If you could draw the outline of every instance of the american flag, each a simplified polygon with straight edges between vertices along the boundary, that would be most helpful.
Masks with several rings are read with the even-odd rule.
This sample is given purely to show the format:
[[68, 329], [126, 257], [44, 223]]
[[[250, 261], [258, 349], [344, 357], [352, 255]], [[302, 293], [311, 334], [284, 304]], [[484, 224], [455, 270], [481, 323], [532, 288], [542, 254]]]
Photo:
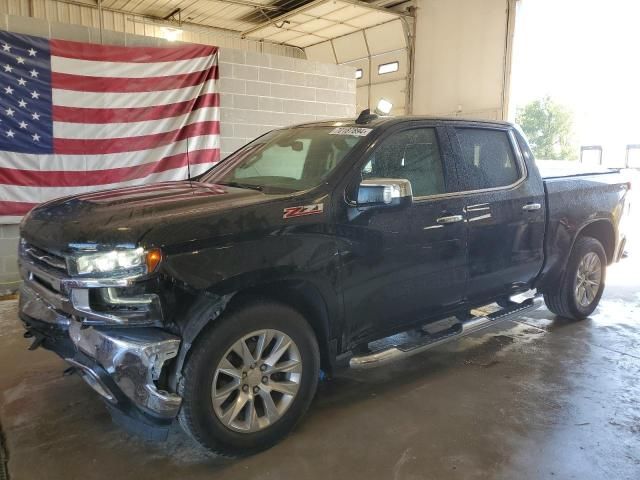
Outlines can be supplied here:
[[189, 162], [192, 176], [209, 168], [220, 158], [218, 73], [217, 46], [185, 45], [164, 48], [108, 46], [41, 38], [0, 31], [0, 223], [15, 222], [36, 204], [61, 196], [159, 181], [185, 179]]

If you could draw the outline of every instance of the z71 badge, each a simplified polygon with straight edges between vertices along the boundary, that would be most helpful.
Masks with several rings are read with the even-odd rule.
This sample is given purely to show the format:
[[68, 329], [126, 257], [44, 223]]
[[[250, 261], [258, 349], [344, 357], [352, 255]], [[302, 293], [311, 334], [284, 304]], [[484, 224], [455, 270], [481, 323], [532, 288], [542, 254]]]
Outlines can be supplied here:
[[321, 214], [323, 213], [323, 203], [318, 203], [320, 204], [315, 204], [302, 206], [290, 207], [284, 209], [283, 219], [286, 219], [304, 216], [310, 215]]

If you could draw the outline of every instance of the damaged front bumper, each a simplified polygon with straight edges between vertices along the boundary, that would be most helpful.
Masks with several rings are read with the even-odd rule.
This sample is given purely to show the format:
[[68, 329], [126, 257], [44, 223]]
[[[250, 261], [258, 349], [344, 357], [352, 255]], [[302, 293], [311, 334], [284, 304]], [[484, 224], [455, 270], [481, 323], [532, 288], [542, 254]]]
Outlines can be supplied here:
[[167, 362], [177, 356], [181, 339], [159, 328], [153, 327], [124, 327], [113, 324], [94, 325], [91, 321], [95, 316], [85, 316], [86, 302], [79, 305], [74, 299], [87, 294], [78, 291], [114, 286], [97, 283], [89, 285], [78, 285], [64, 274], [21, 258], [21, 269], [24, 281], [20, 294], [19, 314], [27, 330], [26, 337], [35, 337], [34, 345], [40, 345], [55, 352], [75, 368], [80, 375], [105, 401], [115, 422], [136, 433], [150, 439], [163, 440], [181, 405], [181, 399], [177, 394], [168, 392], [159, 387], [163, 368]]
[[[72, 358], [64, 358], [81, 369], [83, 373], [95, 379], [95, 364], [99, 365], [112, 378], [118, 392], [123, 394], [136, 406], [154, 416], [171, 419], [177, 415], [182, 400], [178, 395], [158, 389], [155, 382], [159, 380], [162, 368], [166, 361], [177, 356], [180, 340], [161, 330], [149, 328], [100, 330], [94, 327], [83, 328], [79, 322], [73, 320], [69, 328], [69, 336], [78, 351], [94, 361], [87, 365]], [[114, 403], [118, 396], [106, 385], [101, 385], [101, 390], [94, 387], [105, 399]], [[92, 381], [87, 382], [92, 385]]]

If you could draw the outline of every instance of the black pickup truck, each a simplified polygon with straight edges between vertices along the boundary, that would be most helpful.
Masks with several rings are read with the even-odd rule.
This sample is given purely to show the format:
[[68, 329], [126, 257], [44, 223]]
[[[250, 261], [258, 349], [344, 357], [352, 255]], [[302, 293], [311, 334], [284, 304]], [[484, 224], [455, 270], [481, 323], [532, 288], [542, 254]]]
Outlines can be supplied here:
[[[541, 294], [552, 313], [579, 320], [594, 312], [604, 289], [606, 267], [620, 258], [625, 240], [622, 227], [628, 216], [630, 186], [619, 172], [542, 178], [522, 133], [509, 123], [421, 117], [379, 117], [364, 113], [357, 119], [309, 124], [273, 131], [246, 145], [207, 172], [188, 180], [85, 194], [48, 202], [32, 210], [21, 223], [20, 264], [23, 281], [19, 314], [34, 345], [56, 351], [104, 400], [116, 422], [149, 438], [162, 439], [176, 418], [193, 438], [212, 451], [230, 456], [254, 452], [274, 444], [291, 430], [310, 405], [319, 380], [341, 367], [367, 368], [454, 339], [533, 304], [531, 297], [520, 304], [511, 298], [524, 292]], [[472, 308], [495, 303], [503, 308], [485, 318], [469, 314]], [[411, 332], [406, 343], [381, 340], [401, 333]]]

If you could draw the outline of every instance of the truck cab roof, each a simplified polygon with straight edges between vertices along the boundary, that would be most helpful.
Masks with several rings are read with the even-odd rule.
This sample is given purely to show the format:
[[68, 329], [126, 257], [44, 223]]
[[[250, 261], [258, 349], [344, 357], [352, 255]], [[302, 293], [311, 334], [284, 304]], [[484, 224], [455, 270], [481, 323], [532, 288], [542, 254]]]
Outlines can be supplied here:
[[511, 122], [496, 120], [475, 119], [460, 117], [431, 116], [415, 115], [402, 115], [400, 116], [378, 116], [366, 122], [357, 123], [357, 118], [347, 118], [323, 121], [319, 122], [310, 122], [297, 125], [299, 127], [329, 127], [333, 126], [369, 128], [388, 127], [403, 123], [421, 121], [427, 121], [451, 123], [473, 123], [479, 125], [486, 126], [515, 127]]

